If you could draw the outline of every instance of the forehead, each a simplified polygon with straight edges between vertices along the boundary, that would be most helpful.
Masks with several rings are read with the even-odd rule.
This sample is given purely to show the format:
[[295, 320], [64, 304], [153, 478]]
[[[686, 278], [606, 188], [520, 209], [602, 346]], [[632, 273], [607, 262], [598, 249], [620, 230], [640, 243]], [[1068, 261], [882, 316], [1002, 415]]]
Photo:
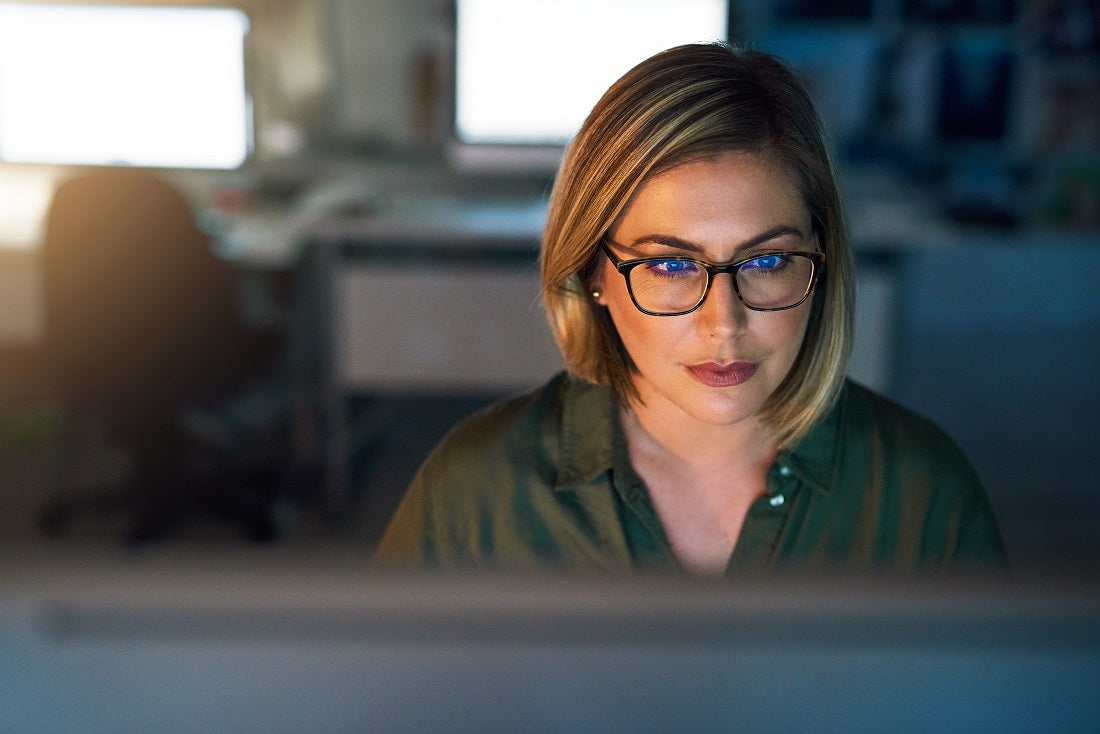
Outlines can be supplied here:
[[736, 221], [746, 227], [783, 225], [802, 226], [809, 220], [809, 213], [790, 167], [769, 155], [744, 152], [725, 152], [693, 159], [664, 170], [643, 181], [622, 210], [617, 222], [618, 227], [636, 225], [641, 227], [687, 225], [694, 221], [702, 227], [707, 220], [726, 226]]

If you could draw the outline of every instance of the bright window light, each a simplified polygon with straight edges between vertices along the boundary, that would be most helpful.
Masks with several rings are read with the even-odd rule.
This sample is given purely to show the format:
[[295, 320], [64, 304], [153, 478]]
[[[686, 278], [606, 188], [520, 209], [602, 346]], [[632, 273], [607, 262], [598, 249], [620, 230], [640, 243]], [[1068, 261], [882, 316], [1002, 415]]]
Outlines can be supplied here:
[[727, 38], [728, 0], [465, 0], [457, 4], [455, 133], [463, 142], [560, 144], [570, 139], [597, 100], [616, 78], [653, 53], [684, 43], [721, 41]]
[[0, 160], [45, 163], [229, 169], [242, 165], [250, 150], [250, 112], [244, 74], [244, 38], [249, 26], [245, 13], [231, 8], [86, 6], [0, 3]]

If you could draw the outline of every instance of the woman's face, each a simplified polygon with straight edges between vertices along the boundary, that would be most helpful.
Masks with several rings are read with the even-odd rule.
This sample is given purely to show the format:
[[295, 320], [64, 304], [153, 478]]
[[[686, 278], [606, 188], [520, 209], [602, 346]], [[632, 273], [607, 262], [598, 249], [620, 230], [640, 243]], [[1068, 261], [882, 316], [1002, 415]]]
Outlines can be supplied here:
[[[634, 381], [646, 410], [676, 420], [686, 417], [710, 425], [730, 425], [754, 417], [791, 368], [799, 352], [808, 323], [811, 298], [789, 310], [766, 312], [749, 310], [738, 300], [730, 274], [716, 274], [707, 298], [697, 310], [680, 316], [653, 316], [642, 313], [633, 305], [625, 280], [606, 257], [596, 279], [597, 302], [607, 307], [624, 345], [637, 368]], [[729, 152], [679, 165], [648, 180], [637, 192], [611, 230], [609, 246], [621, 260], [663, 256], [684, 256], [719, 264], [779, 251], [816, 251], [811, 218], [785, 167], [757, 154]]]

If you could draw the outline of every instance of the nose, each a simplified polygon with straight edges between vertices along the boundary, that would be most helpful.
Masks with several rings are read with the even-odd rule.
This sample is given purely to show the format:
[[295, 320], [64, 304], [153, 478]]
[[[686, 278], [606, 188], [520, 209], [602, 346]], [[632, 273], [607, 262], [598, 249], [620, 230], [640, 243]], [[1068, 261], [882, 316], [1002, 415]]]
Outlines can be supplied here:
[[727, 273], [720, 273], [715, 276], [705, 300], [697, 311], [699, 326], [705, 334], [722, 337], [734, 335], [744, 328], [749, 311], [739, 299], [735, 291], [733, 276]]

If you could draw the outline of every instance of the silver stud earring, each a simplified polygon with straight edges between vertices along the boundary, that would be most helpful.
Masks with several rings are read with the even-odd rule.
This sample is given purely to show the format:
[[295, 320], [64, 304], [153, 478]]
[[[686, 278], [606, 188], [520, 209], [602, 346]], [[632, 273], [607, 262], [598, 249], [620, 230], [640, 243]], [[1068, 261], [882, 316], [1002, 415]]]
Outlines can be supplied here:
[[592, 298], [597, 299], [601, 296], [601, 292], [597, 290], [593, 290], [591, 294]]

